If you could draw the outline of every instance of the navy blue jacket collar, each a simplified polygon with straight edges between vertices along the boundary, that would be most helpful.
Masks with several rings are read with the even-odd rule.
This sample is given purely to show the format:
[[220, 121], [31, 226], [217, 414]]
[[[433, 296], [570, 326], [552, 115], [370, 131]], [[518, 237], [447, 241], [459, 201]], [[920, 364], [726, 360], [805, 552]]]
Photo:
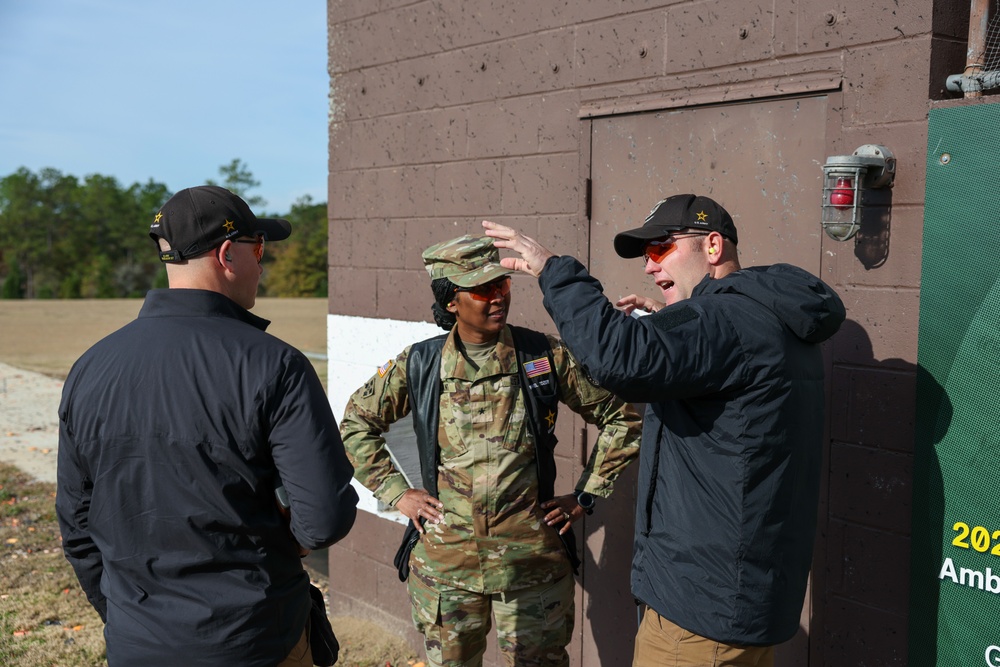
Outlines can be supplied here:
[[148, 292], [138, 317], [190, 316], [194, 317], [207, 316], [219, 316], [237, 319], [264, 331], [271, 322], [255, 315], [221, 293], [208, 290], [194, 289], [155, 289]]

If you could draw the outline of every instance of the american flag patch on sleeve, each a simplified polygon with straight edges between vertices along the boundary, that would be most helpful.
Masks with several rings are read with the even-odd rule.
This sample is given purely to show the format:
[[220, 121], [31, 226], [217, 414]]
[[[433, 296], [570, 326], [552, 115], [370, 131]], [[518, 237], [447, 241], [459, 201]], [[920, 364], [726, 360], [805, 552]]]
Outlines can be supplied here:
[[393, 365], [393, 360], [390, 360], [378, 368], [378, 373], [379, 377], [383, 377], [386, 375]]
[[526, 362], [523, 365], [525, 372], [527, 378], [531, 378], [551, 372], [549, 362], [547, 357], [544, 357]]

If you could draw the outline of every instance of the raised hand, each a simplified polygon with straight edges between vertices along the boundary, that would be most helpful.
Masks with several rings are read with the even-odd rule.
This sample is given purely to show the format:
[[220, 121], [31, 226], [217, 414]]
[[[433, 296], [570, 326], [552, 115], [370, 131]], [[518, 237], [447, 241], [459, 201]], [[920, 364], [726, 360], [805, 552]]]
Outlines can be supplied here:
[[542, 271], [547, 260], [555, 255], [533, 239], [522, 234], [511, 228], [489, 221], [484, 220], [482, 224], [485, 230], [486, 235], [493, 238], [496, 247], [511, 250], [521, 255], [521, 258], [503, 258], [500, 263], [505, 268], [526, 273], [537, 278]]
[[633, 294], [631, 294], [620, 299], [616, 302], [615, 306], [627, 315], [631, 314], [635, 310], [640, 310], [649, 313], [655, 312], [664, 307], [666, 305], [650, 298]]

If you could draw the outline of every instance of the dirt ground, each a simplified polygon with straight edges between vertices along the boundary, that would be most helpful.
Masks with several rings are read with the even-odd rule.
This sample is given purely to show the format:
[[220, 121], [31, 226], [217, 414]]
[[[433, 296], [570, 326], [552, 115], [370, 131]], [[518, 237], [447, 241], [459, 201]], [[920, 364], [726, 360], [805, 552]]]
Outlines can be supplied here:
[[[134, 318], [141, 306], [142, 300], [0, 300], [0, 460], [10, 463], [42, 481], [55, 482], [58, 427], [57, 409], [63, 382], [73, 362], [92, 344]], [[326, 322], [327, 304], [325, 299], [259, 299], [253, 313], [273, 321], [268, 331], [310, 355], [325, 383], [326, 363], [318, 357], [326, 354]], [[340, 665], [347, 667], [418, 665], [415, 655], [402, 639], [365, 619], [338, 616], [331, 620], [342, 645]]]
[[[43, 481], [55, 481], [55, 456], [58, 434], [57, 408], [63, 381], [76, 359], [94, 343], [135, 318], [142, 304], [141, 299], [107, 299], [103, 300], [0, 300], [0, 459], [12, 463]], [[326, 382], [325, 358], [327, 303], [325, 299], [289, 299], [261, 298], [253, 309], [253, 313], [272, 321], [268, 331], [310, 355], [321, 379]]]

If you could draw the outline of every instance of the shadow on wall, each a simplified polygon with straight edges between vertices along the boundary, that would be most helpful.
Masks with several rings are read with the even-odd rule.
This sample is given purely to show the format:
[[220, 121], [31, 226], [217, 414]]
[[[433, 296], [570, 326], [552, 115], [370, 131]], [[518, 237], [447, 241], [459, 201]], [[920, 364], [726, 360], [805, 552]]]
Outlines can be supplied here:
[[855, 256], [868, 271], [882, 266], [888, 258], [889, 249], [891, 212], [892, 208], [892, 192], [890, 188], [878, 190], [868, 190], [864, 192], [865, 206], [862, 210], [859, 228], [854, 246]]
[[[832, 440], [877, 449], [901, 450], [912, 444], [914, 450], [912, 487], [910, 572], [902, 571], [903, 586], [912, 581], [909, 599], [925, 610], [936, 610], [938, 606], [937, 569], [941, 562], [944, 525], [942, 475], [933, 452], [952, 422], [953, 408], [948, 392], [924, 367], [899, 358], [876, 359], [868, 332], [856, 321], [846, 320], [836, 336], [835, 343], [851, 379], [834, 390]], [[854, 551], [832, 553], [832, 559], [816, 558], [813, 564], [837, 571], [838, 553], [850, 571], [824, 578], [827, 590], [813, 590], [814, 607], [823, 605], [833, 593], [861, 601], [870, 597], [871, 577], [879, 575], [856, 559], [859, 548], [872, 557], [866, 561], [875, 562], [887, 556], [886, 547], [875, 536], [870, 544], [856, 545]], [[811, 655], [821, 661], [851, 660], [883, 650], [905, 660], [898, 652], [906, 649], [901, 638], [882, 637], [877, 647], [866, 646], [866, 638], [857, 634], [853, 625], [828, 624], [813, 633]], [[851, 509], [836, 519], [859, 525], [870, 525], [870, 516], [893, 511], [892, 507], [873, 507], [871, 503], [888, 498], [870, 490], [870, 495], [853, 503], [850, 498], [830, 498], [831, 504]], [[917, 619], [911, 602], [909, 613], [911, 619], [910, 636], [918, 631], [929, 645], [937, 641], [936, 614], [923, 614]], [[915, 377], [915, 411], [911, 414], [901, 403], [900, 385], [891, 379], [901, 375]], [[904, 422], [913, 414], [914, 443], [899, 440], [898, 433], [908, 433], [910, 426]], [[837, 469], [836, 455], [827, 457], [832, 469], [831, 484], [845, 472]], [[880, 382], [878, 370], [884, 370], [888, 379]], [[891, 630], [894, 635], [903, 632], [899, 627]], [[927, 584], [918, 589], [918, 580]], [[776, 665], [796, 663], [776, 661]]]
[[[915, 637], [919, 637], [920, 651], [911, 652], [909, 665], [917, 667], [920, 660], [929, 660], [928, 666], [937, 664], [939, 631], [940, 583], [938, 576], [944, 553], [942, 537], [952, 528], [945, 525], [945, 480], [936, 451], [950, 427], [954, 410], [948, 393], [923, 366], [918, 366], [917, 386], [918, 404], [917, 433], [915, 445], [913, 495], [913, 523], [911, 527], [911, 600], [918, 601], [919, 611], [911, 605], [911, 646]], [[965, 624], [959, 619], [959, 627]]]
[[586, 517], [587, 544], [584, 545], [582, 570], [584, 578], [584, 616], [589, 622], [598, 657], [596, 661], [584, 660], [584, 664], [594, 664], [602, 667], [627, 666], [632, 662], [635, 635], [638, 628], [638, 609], [631, 592], [630, 576], [633, 548], [636, 487], [639, 467], [638, 462], [633, 462], [616, 481], [614, 493], [610, 499], [603, 501], [591, 516]]

